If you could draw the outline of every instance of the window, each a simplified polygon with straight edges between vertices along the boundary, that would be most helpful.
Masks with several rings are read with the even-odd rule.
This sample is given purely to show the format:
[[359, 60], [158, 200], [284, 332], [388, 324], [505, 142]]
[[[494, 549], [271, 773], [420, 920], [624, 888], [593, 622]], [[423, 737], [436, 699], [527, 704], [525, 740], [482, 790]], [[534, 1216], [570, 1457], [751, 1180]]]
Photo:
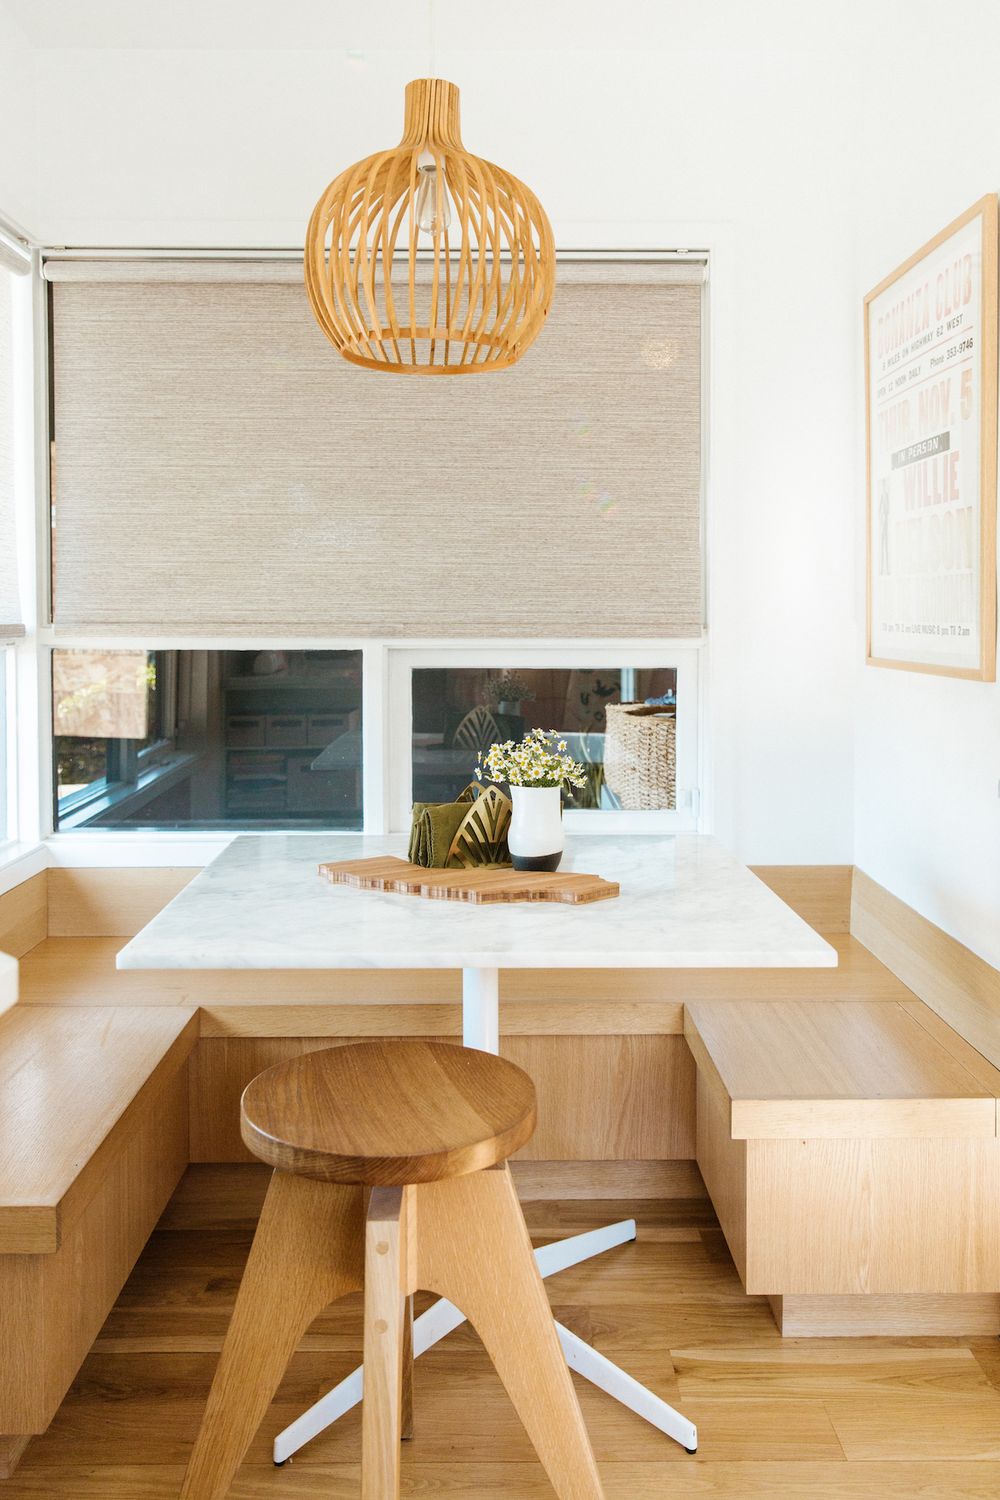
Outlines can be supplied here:
[[0, 239], [0, 644], [16, 633], [23, 633], [19, 580], [16, 513], [19, 434], [18, 407], [22, 398], [23, 361], [19, 333], [23, 303], [21, 280], [4, 267]]
[[357, 651], [255, 650], [206, 651], [57, 648], [53, 652], [54, 825], [58, 831], [114, 827], [215, 830], [285, 827], [359, 829], [362, 825], [361, 653]]
[[59, 649], [53, 654], [53, 717], [57, 781], [60, 809], [68, 813], [76, 806], [86, 806], [99, 794], [105, 794], [112, 788], [137, 786], [141, 758], [154, 744], [170, 745], [163, 728], [163, 678], [165, 653]]
[[19, 471], [28, 464], [28, 444], [24, 441], [22, 415], [30, 390], [30, 367], [24, 330], [30, 295], [26, 277], [12, 273], [11, 263], [24, 272], [28, 265], [0, 233], [0, 844], [16, 836], [14, 766], [14, 653], [10, 640], [24, 635], [17, 529], [17, 507], [20, 491]]
[[[61, 833], [98, 830], [219, 832], [306, 830], [407, 832], [413, 801], [451, 800], [474, 777], [479, 750], [537, 727], [555, 730], [587, 770], [586, 787], [566, 793], [566, 826], [576, 831], [631, 832], [679, 831], [698, 827], [699, 648], [682, 642], [671, 645], [456, 646], [416, 647], [374, 640], [356, 649], [108, 649], [82, 643], [53, 649], [54, 828]], [[638, 725], [623, 710], [634, 703], [643, 709]]]
[[605, 647], [519, 648], [501, 653], [487, 648], [390, 648], [388, 777], [390, 788], [390, 826], [398, 832], [408, 826], [411, 801], [452, 800], [474, 777], [478, 755], [496, 740], [517, 739], [535, 727], [555, 731], [587, 772], [586, 787], [565, 793], [566, 826], [582, 831], [663, 831], [696, 827], [698, 812], [698, 648], [693, 646], [625, 648]]
[[[412, 683], [412, 788], [415, 801], [451, 800], [473, 777], [478, 755], [498, 740], [518, 739], [535, 727], [556, 731], [572, 756], [586, 767], [586, 788], [567, 791], [566, 806], [580, 810], [609, 811], [676, 808], [676, 746], [677, 672], [670, 668], [587, 667], [523, 669], [504, 667], [415, 668]], [[642, 733], [655, 734], [662, 745], [662, 776], [651, 763], [641, 767], [613, 707], [625, 702], [648, 705], [657, 711], [643, 716]]]
[[12, 746], [13, 716], [8, 709], [10, 697], [9, 679], [11, 675], [11, 652], [0, 643], [0, 844], [13, 836], [12, 806], [13, 800], [13, 761]]
[[[238, 267], [194, 259], [48, 258], [52, 448], [58, 485], [58, 545], [55, 556], [55, 821], [58, 829], [353, 829], [405, 833], [414, 799], [453, 797], [472, 777], [479, 748], [534, 726], [556, 729], [587, 768], [587, 786], [566, 799], [567, 826], [611, 832], [697, 827], [699, 772], [699, 649], [704, 625], [702, 479], [705, 256], [667, 253], [564, 257], [559, 298], [538, 351], [514, 376], [502, 433], [476, 382], [445, 393], [389, 387], [374, 394], [321, 349], [301, 296], [301, 264], [250, 257]], [[461, 430], [471, 451], [489, 456], [475, 482], [475, 556], [458, 558], [469, 529], [468, 496], [440, 482], [440, 453], [419, 440], [438, 395], [447, 398], [433, 420]], [[72, 647], [90, 662], [120, 717], [110, 724], [88, 713], [69, 720], [81, 684], [61, 681], [58, 658]], [[614, 335], [596, 372], [586, 348], [596, 309]], [[96, 647], [106, 634], [146, 647], [127, 666]], [[378, 466], [349, 437], [374, 427], [387, 433]], [[248, 438], [246, 416], [265, 371], [269, 412]], [[155, 344], [155, 374], [137, 395], [131, 372]], [[168, 631], [218, 649], [173, 650]], [[629, 701], [649, 709], [640, 722], [622, 716]], [[213, 505], [203, 504], [205, 475], [212, 475]], [[283, 639], [309, 641], [310, 650], [283, 649]], [[388, 401], [381, 426], [371, 396]], [[192, 402], [205, 419], [191, 428]], [[225, 518], [240, 513], [239, 536]]]

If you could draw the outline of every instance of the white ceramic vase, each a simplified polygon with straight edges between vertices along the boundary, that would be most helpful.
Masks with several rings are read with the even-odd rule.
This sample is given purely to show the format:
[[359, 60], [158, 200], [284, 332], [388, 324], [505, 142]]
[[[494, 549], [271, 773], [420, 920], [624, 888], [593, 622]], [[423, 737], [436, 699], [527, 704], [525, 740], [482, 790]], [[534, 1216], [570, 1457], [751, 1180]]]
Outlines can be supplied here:
[[520, 870], [555, 871], [561, 860], [564, 844], [560, 787], [511, 786], [512, 814], [508, 834], [508, 846], [514, 868]]

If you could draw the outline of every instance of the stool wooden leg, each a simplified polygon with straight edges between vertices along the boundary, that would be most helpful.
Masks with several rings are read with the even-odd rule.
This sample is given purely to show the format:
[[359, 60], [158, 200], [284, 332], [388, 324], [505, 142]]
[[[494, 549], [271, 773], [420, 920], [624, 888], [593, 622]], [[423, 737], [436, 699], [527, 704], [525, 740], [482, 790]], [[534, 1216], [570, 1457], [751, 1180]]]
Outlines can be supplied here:
[[411, 1293], [406, 1299], [403, 1330], [402, 1409], [401, 1436], [403, 1440], [412, 1439], [414, 1431], [413, 1420], [413, 1366], [414, 1362], [413, 1345], [413, 1297]]
[[509, 1170], [505, 1166], [416, 1188], [417, 1285], [446, 1297], [464, 1313], [480, 1335], [560, 1500], [602, 1500], [603, 1490], [584, 1423]]
[[0, 1480], [8, 1479], [12, 1477], [31, 1439], [31, 1435], [0, 1435]]
[[415, 1258], [413, 1240], [413, 1188], [374, 1188], [369, 1203], [366, 1230], [365, 1276], [364, 1383], [362, 1426], [362, 1500], [396, 1500], [400, 1492], [400, 1443], [403, 1432], [405, 1331], [411, 1295], [415, 1286]]
[[270, 1403], [296, 1347], [310, 1322], [328, 1303], [362, 1286], [364, 1237], [362, 1189], [335, 1185], [274, 1171], [205, 1412], [184, 1479], [180, 1500], [224, 1500], [233, 1478]]

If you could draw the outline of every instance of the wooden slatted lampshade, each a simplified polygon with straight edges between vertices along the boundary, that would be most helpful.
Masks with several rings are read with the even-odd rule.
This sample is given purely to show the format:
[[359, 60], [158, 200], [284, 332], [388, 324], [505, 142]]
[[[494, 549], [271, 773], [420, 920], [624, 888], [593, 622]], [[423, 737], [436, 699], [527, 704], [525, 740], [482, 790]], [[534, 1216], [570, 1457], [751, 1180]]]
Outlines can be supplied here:
[[398, 147], [369, 156], [341, 173], [320, 197], [309, 223], [305, 250], [305, 282], [311, 306], [324, 333], [347, 360], [370, 369], [410, 374], [448, 375], [502, 369], [515, 363], [538, 335], [550, 307], [555, 281], [555, 245], [549, 220], [535, 195], [513, 175], [465, 151], [459, 133], [459, 88], [441, 79], [418, 79], [406, 87], [404, 135]]

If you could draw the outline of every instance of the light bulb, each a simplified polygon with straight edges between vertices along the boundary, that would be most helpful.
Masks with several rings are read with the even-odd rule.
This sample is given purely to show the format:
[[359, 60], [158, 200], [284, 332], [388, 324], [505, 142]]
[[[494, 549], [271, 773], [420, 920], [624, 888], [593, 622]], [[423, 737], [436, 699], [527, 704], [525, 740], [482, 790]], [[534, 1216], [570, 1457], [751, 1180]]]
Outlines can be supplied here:
[[441, 181], [439, 200], [439, 180], [437, 164], [430, 152], [425, 150], [418, 160], [418, 183], [415, 206], [416, 218], [419, 229], [436, 237], [448, 229], [451, 222], [451, 210], [446, 185]]

